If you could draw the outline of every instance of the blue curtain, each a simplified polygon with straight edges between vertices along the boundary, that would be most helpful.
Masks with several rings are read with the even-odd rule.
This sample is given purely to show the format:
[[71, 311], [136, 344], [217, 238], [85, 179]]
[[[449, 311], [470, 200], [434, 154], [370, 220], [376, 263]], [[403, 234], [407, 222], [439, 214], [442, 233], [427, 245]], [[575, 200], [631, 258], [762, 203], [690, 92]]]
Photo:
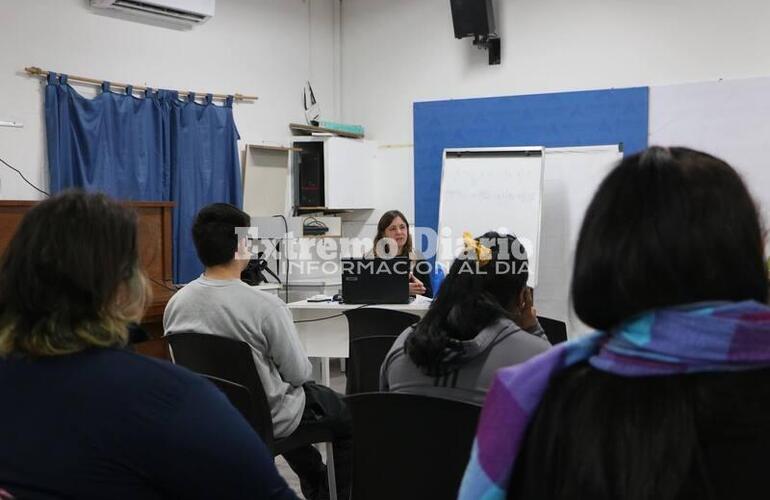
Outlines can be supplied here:
[[174, 95], [170, 116], [170, 136], [172, 156], [171, 197], [176, 203], [174, 222], [175, 243], [184, 251], [175, 252], [176, 258], [174, 264], [175, 276], [179, 276], [186, 282], [195, 278], [202, 272], [202, 266], [196, 255], [192, 241], [191, 230], [194, 217], [200, 208], [210, 203], [225, 202], [242, 207], [241, 175], [237, 143], [239, 137], [232, 115], [232, 98], [228, 98], [224, 107], [212, 105], [210, 94], [203, 105], [194, 102], [194, 95], [189, 94], [187, 102], [180, 102]]
[[49, 74], [45, 95], [45, 106], [50, 182], [51, 191], [55, 192], [72, 187], [80, 187], [88, 190], [103, 191], [112, 196], [123, 199], [150, 201], [170, 200], [170, 165], [161, 139], [164, 135], [165, 121], [161, 104], [157, 98], [138, 98], [109, 92], [109, 83], [103, 83], [104, 91], [94, 99], [86, 99], [68, 85], [66, 74], [59, 78]]
[[242, 203], [240, 169], [237, 142], [239, 136], [232, 116], [232, 98], [227, 99], [224, 106], [214, 105], [209, 94], [203, 104], [196, 103], [193, 95], [181, 102], [176, 92], [163, 90], [146, 92], [144, 97], [133, 97], [131, 87], [123, 94], [111, 92], [108, 81], [102, 84], [102, 94], [92, 99], [83, 98], [67, 82], [67, 76], [49, 74], [45, 95], [45, 111], [51, 193], [76, 186], [91, 191], [103, 191], [116, 198], [137, 201], [175, 201], [176, 205], [173, 215], [173, 265], [175, 282], [185, 283], [195, 278], [203, 270], [192, 245], [191, 228], [194, 216], [201, 207], [213, 202], [228, 202], [240, 207]]

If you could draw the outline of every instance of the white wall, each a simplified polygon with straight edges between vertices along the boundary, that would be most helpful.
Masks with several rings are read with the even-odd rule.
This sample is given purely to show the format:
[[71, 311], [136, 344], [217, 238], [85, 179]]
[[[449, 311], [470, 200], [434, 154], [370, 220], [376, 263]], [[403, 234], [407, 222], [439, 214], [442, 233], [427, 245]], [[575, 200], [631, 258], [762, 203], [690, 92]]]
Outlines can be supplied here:
[[[650, 88], [650, 124], [649, 137], [650, 143], [666, 146], [686, 145], [695, 149], [706, 151], [728, 162], [743, 178], [757, 205], [765, 227], [770, 229], [770, 170], [767, 165], [767, 160], [770, 155], [770, 143], [767, 139], [770, 135], [770, 77], [671, 85]], [[770, 256], [770, 238], [765, 238], [765, 253]]]
[[[43, 86], [39, 79], [24, 76], [24, 66], [35, 66], [60, 72], [122, 82], [217, 93], [237, 92], [260, 96], [255, 104], [234, 104], [235, 120], [244, 142], [286, 143], [289, 135], [288, 122], [304, 121], [301, 97], [304, 82], [310, 78], [323, 109], [334, 109], [332, 64], [333, 0], [217, 0], [215, 18], [187, 32], [93, 14], [86, 0], [0, 0], [0, 119], [24, 123], [23, 129], [0, 128], [0, 157], [24, 172], [33, 183], [47, 188], [43, 112]], [[0, 165], [0, 199], [35, 199], [40, 197], [12, 171]], [[86, 95], [88, 88], [76, 87]]]
[[370, 138], [395, 142], [412, 141], [411, 105], [415, 101], [466, 97], [523, 94], [569, 90], [650, 85], [770, 75], [770, 3], [760, 0], [745, 0], [735, 3], [716, 0], [497, 0], [498, 29], [502, 36], [502, 65], [488, 67], [485, 53], [471, 47], [471, 39], [455, 40], [448, 0], [345, 0], [343, 4], [343, 118], [365, 124]]
[[[415, 101], [663, 84], [770, 75], [770, 4], [764, 0], [729, 2], [717, 0], [497, 0], [497, 25], [502, 37], [502, 65], [488, 67], [486, 53], [471, 47], [471, 39], [454, 39], [449, 0], [344, 0], [342, 13], [343, 39], [342, 71], [343, 119], [366, 125], [367, 137], [383, 143], [412, 143], [412, 105]], [[411, 182], [412, 166], [396, 162], [386, 166], [392, 173], [388, 191], [400, 192]]]

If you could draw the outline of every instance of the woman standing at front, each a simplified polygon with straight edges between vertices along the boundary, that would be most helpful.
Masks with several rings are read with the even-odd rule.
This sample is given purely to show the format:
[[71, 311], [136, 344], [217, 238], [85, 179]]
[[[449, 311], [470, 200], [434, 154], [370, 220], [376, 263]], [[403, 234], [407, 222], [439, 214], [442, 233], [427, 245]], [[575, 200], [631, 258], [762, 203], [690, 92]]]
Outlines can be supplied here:
[[[430, 279], [429, 264], [419, 253], [414, 250], [409, 224], [403, 213], [397, 210], [389, 210], [382, 215], [377, 226], [377, 233], [374, 240], [374, 247], [368, 256], [377, 258], [388, 257], [409, 257], [411, 271], [409, 281], [409, 295], [422, 295], [431, 298], [433, 294]], [[390, 248], [390, 240], [396, 243], [397, 249]]]

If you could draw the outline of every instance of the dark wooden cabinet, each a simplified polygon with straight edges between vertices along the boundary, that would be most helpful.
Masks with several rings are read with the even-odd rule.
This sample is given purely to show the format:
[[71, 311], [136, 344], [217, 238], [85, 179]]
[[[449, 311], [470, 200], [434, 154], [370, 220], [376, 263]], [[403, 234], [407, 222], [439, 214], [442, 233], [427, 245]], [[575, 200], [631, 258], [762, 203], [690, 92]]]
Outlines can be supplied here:
[[[153, 337], [162, 334], [162, 319], [165, 306], [173, 294], [172, 261], [172, 216], [173, 202], [129, 202], [125, 204], [134, 209], [138, 215], [138, 239], [141, 265], [149, 279], [153, 293], [153, 298], [142, 321], [142, 325]], [[4, 252], [23, 216], [38, 201], [24, 201], [0, 200], [0, 253]]]

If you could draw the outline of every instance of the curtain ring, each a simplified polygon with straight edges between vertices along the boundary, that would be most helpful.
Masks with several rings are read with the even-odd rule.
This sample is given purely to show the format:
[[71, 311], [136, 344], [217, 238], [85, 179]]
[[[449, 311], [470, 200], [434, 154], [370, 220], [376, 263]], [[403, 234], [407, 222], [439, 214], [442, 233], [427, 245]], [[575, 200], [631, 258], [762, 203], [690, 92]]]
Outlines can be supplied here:
[[103, 92], [108, 93], [110, 92], [110, 82], [106, 81], [103, 81], [101, 85], [101, 88]]

